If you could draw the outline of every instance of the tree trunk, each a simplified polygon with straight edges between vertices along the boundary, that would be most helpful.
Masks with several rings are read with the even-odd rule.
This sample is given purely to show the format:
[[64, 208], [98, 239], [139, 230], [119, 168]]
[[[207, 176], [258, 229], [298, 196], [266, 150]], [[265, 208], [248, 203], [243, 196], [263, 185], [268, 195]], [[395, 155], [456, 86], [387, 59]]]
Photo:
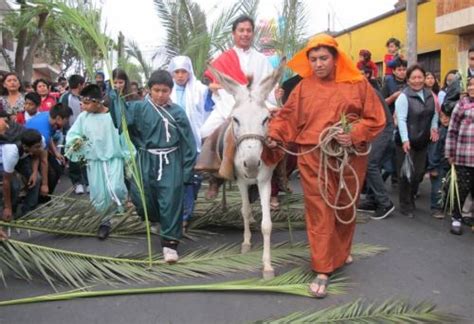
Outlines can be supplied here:
[[43, 38], [43, 29], [48, 17], [49, 12], [44, 12], [39, 15], [38, 20], [38, 24], [36, 32], [31, 42], [27, 53], [24, 60], [24, 70], [23, 79], [27, 81], [31, 80], [33, 72], [33, 63], [36, 51], [39, 45]]

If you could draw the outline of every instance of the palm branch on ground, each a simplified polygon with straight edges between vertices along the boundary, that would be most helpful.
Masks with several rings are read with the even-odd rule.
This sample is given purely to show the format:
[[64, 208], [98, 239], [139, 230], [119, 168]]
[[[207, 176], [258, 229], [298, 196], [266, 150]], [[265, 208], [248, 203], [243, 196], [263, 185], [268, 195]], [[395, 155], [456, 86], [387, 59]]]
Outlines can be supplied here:
[[[13, 274], [17, 277], [29, 281], [38, 276], [44, 279], [55, 289], [57, 285], [67, 285], [76, 288], [80, 288], [92, 283], [110, 284], [125, 283], [141, 283], [153, 281], [175, 280], [179, 277], [202, 277], [246, 271], [255, 271], [259, 269], [261, 254], [260, 247], [242, 255], [238, 245], [228, 245], [212, 250], [201, 249], [185, 254], [178, 264], [170, 265], [163, 262], [161, 255], [154, 255], [150, 267], [149, 260], [141, 256], [129, 256], [117, 257], [103, 256], [63, 250], [14, 240], [10, 240], [0, 244], [0, 276], [6, 284], [6, 274]], [[309, 257], [307, 244], [301, 243], [291, 244], [285, 243], [274, 245], [272, 252], [272, 262], [277, 266], [302, 263]], [[385, 248], [378, 246], [355, 244], [352, 253], [356, 258], [370, 256], [383, 252]]]
[[254, 323], [263, 324], [303, 323], [362, 323], [366, 324], [391, 323], [438, 323], [442, 324], [459, 322], [460, 318], [455, 315], [442, 312], [437, 310], [435, 305], [429, 302], [420, 302], [413, 305], [404, 300], [388, 300], [382, 303], [368, 303], [362, 300], [356, 300], [356, 301], [339, 306], [323, 309], [318, 311], [296, 312], [280, 318], [258, 321]]
[[[194, 285], [141, 288], [89, 291], [85, 288], [68, 292], [51, 294], [47, 295], [0, 302], [0, 306], [14, 305], [32, 303], [52, 301], [68, 300], [72, 299], [124, 295], [160, 293], [193, 292], [212, 292], [219, 291], [223, 292], [228, 291], [276, 293], [310, 297], [308, 290], [308, 285], [314, 278], [315, 274], [307, 269], [303, 268], [296, 268], [273, 279], [265, 281], [257, 278], [226, 282]], [[348, 287], [347, 280], [336, 274], [332, 277], [332, 282], [328, 289], [329, 294], [337, 295], [344, 294]]]

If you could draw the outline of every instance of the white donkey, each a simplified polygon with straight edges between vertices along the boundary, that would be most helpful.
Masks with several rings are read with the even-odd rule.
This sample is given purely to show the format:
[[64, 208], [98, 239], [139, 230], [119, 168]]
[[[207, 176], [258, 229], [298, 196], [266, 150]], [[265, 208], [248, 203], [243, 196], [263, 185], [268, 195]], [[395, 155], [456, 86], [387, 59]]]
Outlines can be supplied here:
[[266, 99], [281, 77], [284, 67], [284, 61], [277, 70], [257, 84], [251, 85], [250, 87], [241, 85], [229, 77], [210, 67], [212, 72], [226, 91], [233, 95], [235, 103], [231, 113], [232, 122], [227, 131], [232, 131], [235, 139], [236, 150], [234, 160], [234, 169], [237, 183], [242, 199], [242, 213], [244, 225], [244, 236], [241, 250], [243, 254], [251, 249], [251, 233], [250, 228], [251, 210], [248, 192], [249, 185], [257, 184], [260, 196], [262, 215], [261, 229], [263, 236], [263, 279], [270, 279], [274, 277], [274, 270], [271, 263], [271, 238], [272, 224], [270, 211], [271, 179], [275, 165], [269, 166], [262, 162], [261, 155], [264, 148], [270, 114], [265, 104]]

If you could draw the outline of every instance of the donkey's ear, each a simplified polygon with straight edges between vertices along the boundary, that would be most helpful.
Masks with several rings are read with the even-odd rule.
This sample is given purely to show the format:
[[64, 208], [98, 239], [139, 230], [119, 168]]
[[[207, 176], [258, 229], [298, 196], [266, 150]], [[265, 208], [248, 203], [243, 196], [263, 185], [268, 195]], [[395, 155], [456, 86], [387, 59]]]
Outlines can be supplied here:
[[231, 94], [237, 99], [240, 95], [242, 95], [245, 90], [245, 87], [240, 84], [230, 77], [223, 73], [219, 71], [211, 65], [207, 65], [210, 72], [214, 75], [218, 82], [223, 88], [224, 89]]
[[265, 101], [269, 94], [274, 88], [275, 86], [280, 80], [283, 74], [286, 63], [286, 56], [281, 61], [279, 67], [275, 70], [274, 70], [272, 74], [268, 75], [267, 77], [263, 79], [253, 92], [255, 97], [261, 100]]

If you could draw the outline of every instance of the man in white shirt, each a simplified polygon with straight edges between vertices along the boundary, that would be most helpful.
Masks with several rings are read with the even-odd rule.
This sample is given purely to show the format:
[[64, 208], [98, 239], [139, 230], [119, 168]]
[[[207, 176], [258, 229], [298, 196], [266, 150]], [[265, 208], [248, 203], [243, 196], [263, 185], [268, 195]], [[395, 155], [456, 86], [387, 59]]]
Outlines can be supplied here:
[[[268, 58], [251, 47], [253, 42], [255, 26], [254, 20], [248, 16], [241, 16], [234, 21], [232, 28], [232, 32], [234, 47], [224, 52], [212, 62], [212, 66], [219, 71], [225, 74], [241, 84], [246, 85], [250, 83], [258, 85], [262, 80], [273, 72], [273, 68]], [[229, 118], [233, 107], [235, 103], [233, 96], [227, 92], [217, 83], [215, 78], [209, 70], [205, 72], [205, 76], [212, 81], [209, 87], [213, 92], [212, 100], [214, 101], [215, 105], [213, 110], [201, 128], [201, 138], [206, 139]], [[209, 183], [209, 188], [205, 198], [212, 199], [217, 196], [219, 187], [223, 180], [211, 176]], [[213, 155], [213, 152], [206, 152], [204, 147], [202, 153], [204, 159], [198, 159], [196, 168], [199, 170], [212, 170], [211, 164], [207, 165], [212, 159], [207, 158]], [[273, 91], [267, 99], [269, 106], [276, 106], [276, 100]], [[209, 147], [215, 147], [212, 143]]]
[[[213, 67], [225, 74], [231, 77], [238, 82], [244, 85], [251, 79], [252, 84], [258, 84], [267, 76], [273, 72], [273, 68], [268, 58], [251, 47], [253, 42], [255, 25], [254, 20], [248, 16], [241, 16], [234, 21], [232, 28], [234, 47], [224, 52], [212, 62]], [[214, 109], [204, 124], [201, 129], [201, 137], [206, 138], [216, 129], [229, 117], [235, 101], [232, 95], [228, 93], [217, 84], [215, 78], [210, 71], [206, 71], [204, 75], [213, 82], [208, 86], [214, 93], [212, 98], [215, 103]], [[274, 94], [272, 92], [267, 99], [271, 105], [275, 106], [276, 102]]]
[[[45, 150], [45, 143], [41, 135], [38, 131], [31, 129], [27, 129], [20, 136], [21, 140], [19, 144], [3, 144], [0, 149], [3, 172], [3, 220], [7, 221], [11, 220], [19, 202], [19, 195], [22, 184], [20, 178], [27, 189], [27, 194], [24, 202], [22, 206], [21, 216], [37, 207], [39, 194], [44, 195], [48, 195], [48, 179], [47, 174], [48, 166], [47, 153]], [[41, 163], [41, 176], [39, 176], [38, 171]]]

